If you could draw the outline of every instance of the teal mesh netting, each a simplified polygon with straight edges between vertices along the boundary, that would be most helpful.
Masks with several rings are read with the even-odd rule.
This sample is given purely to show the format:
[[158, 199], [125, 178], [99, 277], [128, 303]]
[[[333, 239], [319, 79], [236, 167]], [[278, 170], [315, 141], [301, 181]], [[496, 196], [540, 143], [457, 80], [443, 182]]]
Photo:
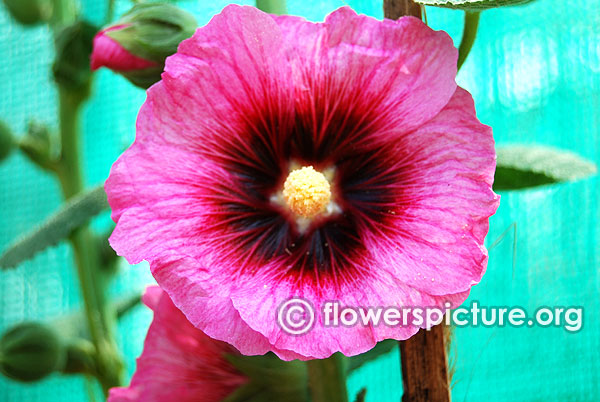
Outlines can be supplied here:
[[[491, 306], [520, 305], [532, 313], [538, 306], [585, 306], [583, 330], [573, 334], [561, 328], [488, 328], [481, 326], [456, 329], [452, 347], [454, 401], [592, 401], [600, 398], [600, 302], [599, 178], [503, 195], [499, 211], [492, 219], [487, 244], [491, 244], [514, 222], [519, 232], [516, 241], [511, 232], [491, 252], [488, 270], [482, 282], [474, 288], [468, 300]], [[527, 6], [487, 11], [482, 16], [477, 42], [457, 81], [474, 95], [480, 120], [493, 127], [497, 143], [535, 143], [568, 149], [600, 164], [600, 2], [580, 0], [540, 0]], [[15, 132], [23, 132], [30, 118], [56, 126], [56, 92], [49, 77], [54, 48], [47, 28], [23, 28], [13, 22], [0, 6], [0, 115]], [[0, 332], [21, 320], [53, 319], [74, 311], [81, 303], [69, 247], [62, 245], [45, 251], [12, 271], [0, 272]], [[95, 80], [93, 94], [84, 111], [84, 155], [87, 184], [101, 183], [107, 176], [112, 162], [133, 141], [135, 116], [145, 94], [109, 71], [100, 71]], [[0, 249], [53, 212], [62, 203], [55, 181], [16, 153], [0, 166]], [[402, 392], [398, 351], [358, 370], [349, 379], [350, 396], [366, 385], [368, 402], [399, 401]], [[25, 386], [0, 378], [0, 401], [82, 401], [88, 398], [83, 379], [54, 376], [41, 382]], [[126, 355], [127, 373], [132, 374], [151, 315], [140, 307], [120, 322], [118, 343]], [[331, 10], [347, 3], [359, 12], [381, 18], [381, 1], [292, 1], [288, 1], [290, 13], [320, 21]], [[110, 291], [116, 296], [153, 282], [146, 265], [131, 267], [124, 264]], [[462, 28], [462, 12], [427, 8], [428, 22], [434, 29], [446, 29], [458, 44]], [[193, 11], [203, 25], [228, 2], [181, 1], [181, 5]], [[106, 1], [88, 0], [82, 4], [84, 14], [91, 22], [102, 24]], [[100, 229], [108, 226], [109, 218], [105, 215], [93, 223]], [[129, 1], [117, 1], [117, 14], [129, 8]], [[513, 270], [512, 253], [514, 240], [519, 251]]]

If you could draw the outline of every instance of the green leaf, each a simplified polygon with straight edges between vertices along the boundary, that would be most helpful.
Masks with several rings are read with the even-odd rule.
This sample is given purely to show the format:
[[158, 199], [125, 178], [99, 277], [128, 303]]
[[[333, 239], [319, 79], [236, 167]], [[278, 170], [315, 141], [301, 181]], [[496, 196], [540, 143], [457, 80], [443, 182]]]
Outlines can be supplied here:
[[497, 148], [497, 165], [494, 186], [494, 190], [515, 190], [568, 181], [578, 180], [593, 175], [598, 171], [595, 164], [580, 157], [573, 153], [542, 146], [525, 146], [520, 145]]
[[348, 370], [352, 371], [357, 369], [364, 365], [364, 364], [374, 360], [398, 347], [398, 340], [389, 339], [380, 342], [375, 345], [371, 350], [362, 354], [354, 356], [349, 358]]
[[37, 253], [47, 248], [56, 244], [70, 235], [72, 231], [85, 224], [91, 218], [108, 208], [106, 196], [102, 184], [90, 190], [75, 197], [65, 204], [61, 209], [51, 216], [42, 224], [16, 241], [8, 247], [0, 257], [0, 268], [4, 269], [14, 267], [22, 262], [31, 258]]
[[415, 2], [423, 5], [458, 9], [470, 11], [481, 11], [487, 9], [508, 6], [513, 6], [526, 4], [535, 0], [415, 0]]

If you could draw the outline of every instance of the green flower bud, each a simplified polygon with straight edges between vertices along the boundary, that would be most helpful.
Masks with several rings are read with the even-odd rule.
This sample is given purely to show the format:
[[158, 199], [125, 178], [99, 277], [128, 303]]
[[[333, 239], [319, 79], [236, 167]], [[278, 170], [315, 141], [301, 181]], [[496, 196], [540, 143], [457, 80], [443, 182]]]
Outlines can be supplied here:
[[14, 19], [24, 25], [33, 25], [48, 21], [52, 15], [53, 7], [53, 2], [50, 0], [3, 0], [6, 7]]
[[197, 26], [195, 18], [190, 14], [170, 4], [152, 3], [143, 3], [135, 6], [117, 22], [99, 32], [94, 39], [94, 48], [91, 59], [91, 66], [93, 70], [104, 66], [123, 75], [135, 85], [143, 88], [147, 88], [159, 80], [164, 67], [165, 59], [176, 52], [180, 42], [192, 36]]
[[92, 52], [92, 45], [94, 36], [97, 31], [96, 27], [84, 21], [78, 21], [70, 25], [65, 27], [60, 31], [56, 37], [56, 57], [53, 67], [53, 74], [56, 82], [61, 85], [73, 91], [78, 91], [84, 96], [87, 94], [91, 80], [91, 71], [89, 65], [89, 59]]
[[13, 328], [4, 334], [0, 340], [0, 372], [8, 377], [18, 381], [28, 382], [40, 380], [63, 366], [64, 350], [55, 331], [46, 325], [37, 323], [23, 323]]
[[11, 153], [15, 146], [15, 142], [12, 133], [10, 129], [4, 122], [0, 121], [0, 161], [6, 159]]

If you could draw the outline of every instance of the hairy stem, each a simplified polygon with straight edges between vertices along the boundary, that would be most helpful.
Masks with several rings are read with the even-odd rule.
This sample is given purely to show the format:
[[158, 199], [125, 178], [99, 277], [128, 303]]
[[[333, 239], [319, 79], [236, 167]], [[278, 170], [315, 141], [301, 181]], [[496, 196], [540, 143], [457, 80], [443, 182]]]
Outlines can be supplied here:
[[[87, 225], [79, 228], [72, 233], [69, 240], [72, 246], [84, 307], [88, 330], [95, 349], [95, 357], [96, 375], [106, 396], [110, 388], [121, 385], [123, 365], [117, 349], [113, 334], [116, 316], [107, 303], [105, 298], [106, 282], [100, 270], [100, 254], [93, 234]], [[61, 147], [61, 156], [56, 165], [55, 172], [60, 183], [64, 198], [68, 199], [83, 191], [83, 180], [80, 159], [80, 117], [82, 105], [90, 92], [86, 89], [77, 89], [58, 84], [59, 102], [59, 116]], [[77, 18], [77, 8], [74, 0], [54, 0], [54, 13], [51, 25], [56, 33], [63, 27], [73, 23]]]
[[[121, 384], [121, 378], [122, 364], [119, 358], [113, 336], [114, 312], [109, 311], [105, 296], [105, 284], [99, 268], [100, 257], [95, 240], [87, 224], [79, 228], [72, 233], [70, 239], [73, 249], [89, 332], [97, 353], [98, 378], [106, 394], [110, 388]], [[69, 199], [83, 190], [83, 182], [80, 163], [79, 140], [79, 119], [81, 106], [85, 98], [81, 93], [59, 86], [59, 97], [60, 129], [62, 150], [57, 173], [65, 199]]]
[[84, 99], [80, 95], [62, 87], [59, 87], [59, 114], [61, 145], [61, 154], [58, 171], [58, 177], [60, 181], [64, 197], [68, 199], [79, 193], [83, 188], [83, 181], [80, 166], [79, 137], [79, 118], [81, 106]]
[[464, 19], [464, 26], [463, 35], [459, 46], [458, 67], [459, 71], [466, 60], [472, 48], [475, 41], [479, 23], [480, 16], [480, 12], [474, 12], [466, 11]]
[[346, 358], [341, 353], [337, 353], [326, 359], [314, 360], [307, 361], [310, 394], [312, 402], [348, 402], [346, 383]]

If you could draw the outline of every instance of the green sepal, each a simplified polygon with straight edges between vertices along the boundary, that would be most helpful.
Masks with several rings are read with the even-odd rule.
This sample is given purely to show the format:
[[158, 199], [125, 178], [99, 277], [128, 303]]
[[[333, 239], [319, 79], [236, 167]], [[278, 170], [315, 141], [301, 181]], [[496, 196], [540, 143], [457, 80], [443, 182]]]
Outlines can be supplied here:
[[63, 366], [65, 358], [65, 351], [55, 331], [47, 325], [32, 322], [17, 325], [4, 334], [0, 340], [0, 372], [7, 377], [22, 382], [30, 382], [42, 379]]
[[298, 402], [308, 402], [308, 381], [306, 365], [303, 361], [296, 360], [287, 362], [281, 360], [271, 352], [263, 356], [226, 355], [226, 359], [236, 368], [249, 379], [248, 383], [238, 389], [222, 402], [268, 402], [275, 401]]
[[55, 37], [56, 57], [52, 68], [55, 81], [60, 85], [73, 91], [79, 92], [84, 99], [89, 93], [91, 79], [92, 73], [90, 67], [90, 58], [93, 47], [93, 39], [97, 31], [96, 27], [84, 21], [76, 21], [76, 22], [61, 29]]
[[127, 79], [134, 85], [143, 89], [147, 89], [161, 79], [161, 75], [164, 69], [164, 63], [159, 65], [143, 69], [125, 71], [123, 72], [118, 72], [122, 75]]
[[106, 35], [117, 41], [128, 52], [138, 57], [164, 65], [165, 59], [176, 52], [180, 42], [192, 36], [198, 26], [194, 16], [175, 6], [169, 4], [151, 3], [142, 3], [134, 6], [130, 11], [123, 15], [115, 25], [125, 25], [124, 28], [107, 31]]

